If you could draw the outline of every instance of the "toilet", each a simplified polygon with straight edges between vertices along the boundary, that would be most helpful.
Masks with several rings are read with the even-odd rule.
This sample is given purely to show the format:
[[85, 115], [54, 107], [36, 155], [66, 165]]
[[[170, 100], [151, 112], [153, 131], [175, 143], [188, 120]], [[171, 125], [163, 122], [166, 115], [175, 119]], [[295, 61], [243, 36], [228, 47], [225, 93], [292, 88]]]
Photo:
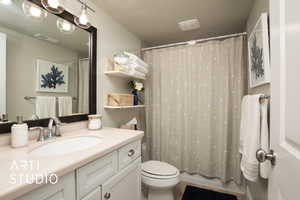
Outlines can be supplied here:
[[141, 178], [142, 176], [142, 182], [147, 188], [148, 186], [148, 200], [174, 200], [173, 189], [179, 182], [179, 177], [180, 173], [178, 169], [175, 167], [169, 164], [164, 162], [156, 161], [151, 160], [151, 161], [144, 162], [142, 165]]

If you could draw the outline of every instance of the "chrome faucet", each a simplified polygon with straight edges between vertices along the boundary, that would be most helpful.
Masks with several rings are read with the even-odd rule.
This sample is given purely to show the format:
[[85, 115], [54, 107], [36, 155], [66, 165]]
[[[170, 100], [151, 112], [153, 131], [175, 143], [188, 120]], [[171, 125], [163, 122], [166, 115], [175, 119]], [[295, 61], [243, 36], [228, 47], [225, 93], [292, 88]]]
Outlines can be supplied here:
[[[60, 118], [55, 117], [51, 117], [49, 121], [48, 127], [49, 129], [49, 136], [50, 138], [55, 137], [59, 137], [61, 136], [61, 132], [60, 129], [63, 124], [59, 119]], [[53, 126], [53, 123], [55, 123], [55, 126]]]
[[37, 140], [38, 142], [42, 142], [46, 140], [45, 133], [45, 128], [43, 127], [32, 127], [29, 129], [30, 131], [39, 130], [39, 134]]
[[[55, 137], [60, 137], [61, 135], [60, 129], [63, 124], [57, 117], [51, 117], [49, 121], [48, 128], [40, 127], [32, 127], [29, 129], [30, 131], [39, 130], [39, 133], [37, 141], [40, 142], [42, 142], [46, 140], [51, 139]], [[55, 125], [52, 124], [55, 123]]]

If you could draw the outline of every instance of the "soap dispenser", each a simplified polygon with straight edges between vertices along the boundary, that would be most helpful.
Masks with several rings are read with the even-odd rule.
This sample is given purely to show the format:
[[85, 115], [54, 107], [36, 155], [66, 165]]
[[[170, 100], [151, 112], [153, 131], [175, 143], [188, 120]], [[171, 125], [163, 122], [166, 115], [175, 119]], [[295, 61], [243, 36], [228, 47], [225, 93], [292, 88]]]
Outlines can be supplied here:
[[23, 117], [21, 116], [17, 116], [17, 124], [14, 124], [11, 129], [11, 146], [14, 148], [23, 147], [27, 145], [28, 145], [28, 126], [27, 124], [23, 122]]

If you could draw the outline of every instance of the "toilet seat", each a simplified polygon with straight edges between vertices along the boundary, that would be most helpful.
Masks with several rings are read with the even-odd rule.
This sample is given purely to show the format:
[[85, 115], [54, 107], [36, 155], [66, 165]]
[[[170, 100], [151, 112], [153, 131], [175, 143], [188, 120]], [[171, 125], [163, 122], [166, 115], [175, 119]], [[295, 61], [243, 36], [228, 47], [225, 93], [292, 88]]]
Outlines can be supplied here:
[[150, 178], [157, 179], [170, 179], [175, 178], [179, 176], [179, 170], [175, 167], [167, 163], [158, 161], [147, 161], [142, 164], [142, 175]]

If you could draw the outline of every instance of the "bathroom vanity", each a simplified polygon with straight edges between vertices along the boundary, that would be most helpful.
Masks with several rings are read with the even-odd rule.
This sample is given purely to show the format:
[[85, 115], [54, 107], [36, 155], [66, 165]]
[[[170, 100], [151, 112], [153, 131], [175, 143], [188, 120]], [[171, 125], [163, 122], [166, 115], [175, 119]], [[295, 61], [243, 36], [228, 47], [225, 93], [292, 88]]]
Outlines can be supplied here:
[[[10, 184], [10, 179], [9, 175], [0, 181], [0, 199], [35, 200], [54, 200], [58, 199], [62, 200], [105, 200], [109, 199], [116, 200], [121, 200], [125, 199], [132, 200], [139, 200], [141, 196], [141, 139], [143, 136], [143, 131], [134, 131], [110, 128], [104, 128], [103, 130], [97, 131], [89, 131], [85, 129], [70, 132], [59, 139], [41, 144], [35, 141], [27, 147], [22, 149], [13, 149], [9, 147], [1, 147], [0, 150], [7, 155], [1, 154], [0, 160], [3, 165], [0, 170], [6, 174], [16, 173], [8, 169], [4, 172], [5, 168], [9, 168], [13, 160], [25, 159], [39, 161], [39, 170], [32, 172], [28, 172], [30, 176], [35, 173], [39, 173], [50, 172], [56, 174], [59, 178], [56, 184], [49, 183], [44, 185], [20, 183]], [[83, 137], [81, 138], [92, 137], [98, 137], [99, 143], [79, 151], [66, 153], [62, 152], [46, 153], [44, 157], [41, 150], [38, 154], [31, 154], [40, 148], [50, 147], [52, 144], [59, 148], [59, 143], [63, 141], [67, 151], [68, 147], [65, 141]]]

